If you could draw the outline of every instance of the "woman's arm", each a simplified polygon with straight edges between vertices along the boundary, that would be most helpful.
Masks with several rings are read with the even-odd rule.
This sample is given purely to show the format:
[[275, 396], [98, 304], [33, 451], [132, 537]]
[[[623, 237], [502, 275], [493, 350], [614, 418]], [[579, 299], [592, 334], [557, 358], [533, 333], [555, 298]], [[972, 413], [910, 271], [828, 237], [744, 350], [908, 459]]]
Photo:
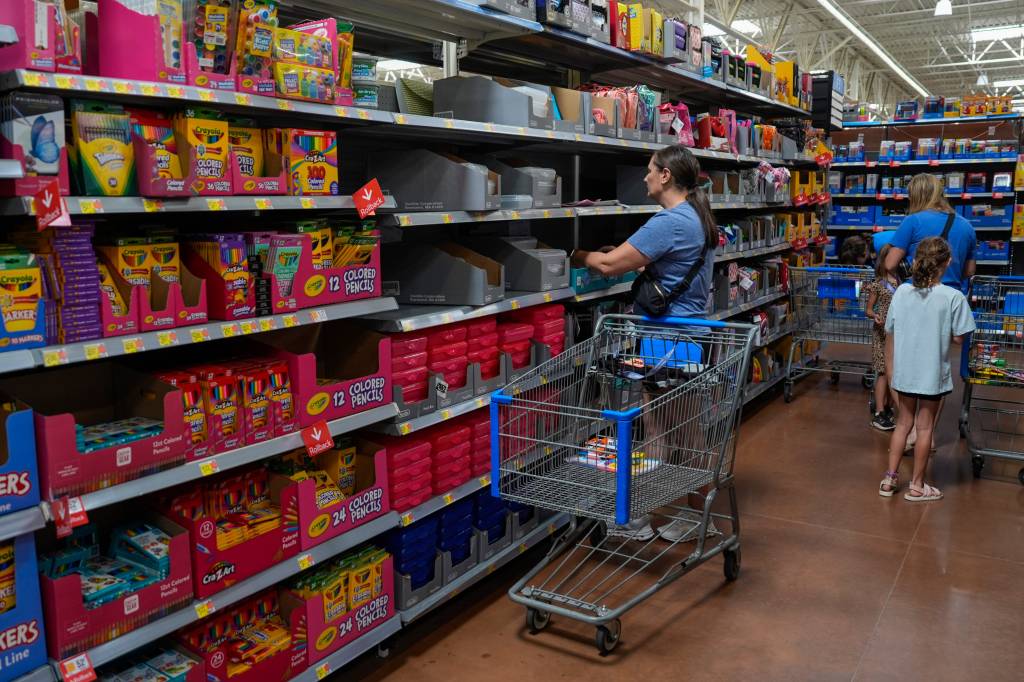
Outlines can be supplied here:
[[571, 260], [574, 267], [586, 267], [599, 273], [604, 276], [613, 276], [636, 270], [649, 264], [650, 260], [643, 254], [629, 243], [627, 242], [606, 252], [598, 251], [587, 251], [578, 249], [573, 252]]
[[878, 296], [876, 288], [872, 287], [866, 305], [866, 317], [873, 320], [878, 323], [877, 315], [875, 312], [875, 306]]

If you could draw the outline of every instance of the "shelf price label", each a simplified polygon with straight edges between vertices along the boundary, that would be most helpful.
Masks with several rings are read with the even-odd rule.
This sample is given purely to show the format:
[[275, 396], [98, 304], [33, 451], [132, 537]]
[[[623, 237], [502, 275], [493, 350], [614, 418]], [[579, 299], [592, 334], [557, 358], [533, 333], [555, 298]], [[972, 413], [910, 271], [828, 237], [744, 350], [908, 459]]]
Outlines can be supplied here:
[[79, 209], [80, 213], [88, 215], [102, 213], [105, 211], [101, 200], [97, 199], [79, 199]]
[[125, 354], [132, 354], [145, 351], [145, 345], [141, 337], [131, 337], [122, 339], [122, 347]]
[[358, 117], [363, 120], [370, 120], [371, 117], [369, 112], [368, 111], [364, 109], [360, 109], [358, 112]]
[[300, 570], [305, 570], [311, 567], [316, 563], [315, 560], [311, 554], [307, 553], [297, 557], [297, 563]]
[[521, 305], [519, 301], [515, 299], [514, 299], [510, 302], [511, 309], [514, 310], [520, 309]]
[[245, 335], [255, 333], [257, 330], [257, 325], [255, 320], [245, 320], [240, 323], [240, 328], [241, 334]]
[[231, 338], [239, 334], [239, 328], [237, 323], [231, 323], [229, 324], [225, 324], [221, 326], [222, 336], [226, 338]]
[[411, 432], [412, 428], [410, 422], [405, 422], [399, 426], [399, 431], [401, 435], [406, 435]]
[[91, 682], [98, 679], [88, 653], [83, 653], [61, 661], [59, 665], [61, 677], [65, 682]]
[[284, 111], [291, 111], [293, 107], [291, 101], [284, 99], [275, 99], [278, 109]]
[[402, 514], [400, 518], [400, 525], [404, 527], [412, 524], [414, 519], [412, 512], [407, 512]]
[[336, 115], [343, 118], [347, 118], [349, 115], [347, 108], [339, 106], [334, 107], [334, 111]]
[[265, 332], [274, 330], [276, 327], [276, 322], [275, 318], [269, 317], [265, 318], [261, 318], [259, 321], [259, 325], [260, 331]]
[[205, 327], [201, 327], [190, 330], [191, 339], [193, 343], [199, 343], [210, 340], [209, 329]]
[[443, 502], [445, 506], [451, 505], [454, 501], [454, 496], [450, 493], [448, 493], [443, 496]]
[[399, 125], [403, 125], [407, 123], [405, 116], [401, 114], [395, 114], [394, 117], [394, 122]]
[[199, 469], [202, 476], [209, 476], [217, 473], [220, 471], [219, 464], [216, 459], [209, 459], [199, 463]]
[[486, 487], [490, 485], [491, 481], [491, 476], [488, 474], [483, 476], [479, 477], [478, 482], [479, 480], [480, 487]]
[[167, 86], [167, 95], [172, 98], [179, 99], [184, 98], [185, 93], [183, 87], [174, 85]]
[[283, 323], [285, 328], [289, 328], [294, 327], [299, 325], [298, 317], [294, 314], [287, 314], [282, 317]]
[[216, 98], [216, 94], [211, 90], [203, 88], [198, 90], [198, 95], [200, 100], [206, 102], [213, 102]]
[[129, 81], [116, 81], [113, 83], [113, 87], [116, 93], [121, 94], [132, 94], [136, 91], [133, 83]]
[[85, 87], [87, 91], [94, 92], [101, 92], [107, 90], [107, 85], [104, 80], [95, 78], [87, 78], [85, 81]]
[[552, 297], [551, 293], [544, 293], [543, 298], [543, 299], [545, 303], [549, 303], [551, 302], [553, 297]]
[[252, 103], [252, 98], [250, 94], [244, 93], [236, 92], [234, 96], [235, 98], [236, 104], [244, 106], [250, 106]]
[[43, 351], [43, 363], [45, 367], [52, 367], [67, 364], [69, 361], [66, 349], [64, 348], [57, 349], [51, 349]]
[[254, 200], [255, 206], [257, 210], [273, 210], [274, 206], [272, 200], [268, 197], [256, 197]]
[[206, 203], [209, 211], [223, 211], [227, 210], [227, 206], [225, 200], [221, 198], [206, 198]]
[[108, 352], [104, 342], [98, 342], [84, 345], [83, 349], [86, 360], [95, 360], [108, 357]]
[[159, 199], [153, 199], [143, 198], [143, 206], [144, 212], [148, 213], [161, 212], [165, 210], [163, 201]]
[[315, 669], [315, 673], [317, 680], [322, 680], [328, 676], [332, 671], [329, 663], [325, 661], [319, 665]]
[[162, 347], [174, 346], [178, 345], [178, 339], [176, 331], [169, 330], [158, 331], [157, 335], [158, 345]]
[[205, 618], [216, 611], [216, 607], [211, 599], [204, 600], [206, 601], [195, 604], [194, 608], [197, 616], [200, 619]]
[[78, 79], [72, 76], [59, 74], [55, 76], [56, 86], [61, 89], [77, 89], [79, 85]]
[[302, 209], [315, 209], [317, 206], [316, 200], [311, 197], [301, 197], [299, 202]]
[[326, 311], [322, 309], [319, 309], [311, 311], [310, 316], [311, 321], [315, 323], [326, 322], [328, 318]]

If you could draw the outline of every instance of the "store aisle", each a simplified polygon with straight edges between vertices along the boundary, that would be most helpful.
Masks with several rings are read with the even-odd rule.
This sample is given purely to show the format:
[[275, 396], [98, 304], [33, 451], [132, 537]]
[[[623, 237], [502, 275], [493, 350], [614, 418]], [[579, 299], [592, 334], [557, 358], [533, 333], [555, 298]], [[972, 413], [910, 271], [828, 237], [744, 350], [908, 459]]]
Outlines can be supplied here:
[[541, 635], [529, 635], [524, 626], [524, 610], [506, 598], [505, 591], [533, 559], [529, 555], [467, 597], [458, 598], [408, 631], [387, 661], [366, 657], [347, 672], [346, 678], [393, 682], [486, 679], [681, 680], [907, 680], [1020, 679], [1024, 653], [1018, 645], [1024, 633], [1024, 488], [1015, 483], [973, 479], [956, 432], [955, 405], [947, 405], [931, 476], [947, 497], [937, 504], [915, 506], [901, 498], [883, 499], [874, 492], [884, 467], [887, 436], [867, 427], [866, 393], [849, 376], [833, 388], [823, 376], [799, 384], [793, 404], [770, 398], [750, 411], [743, 425], [737, 472], [742, 522], [743, 569], [738, 582], [725, 584], [720, 559], [713, 560], [664, 590], [623, 619], [623, 643], [607, 660], [597, 657], [592, 629], [559, 618]]

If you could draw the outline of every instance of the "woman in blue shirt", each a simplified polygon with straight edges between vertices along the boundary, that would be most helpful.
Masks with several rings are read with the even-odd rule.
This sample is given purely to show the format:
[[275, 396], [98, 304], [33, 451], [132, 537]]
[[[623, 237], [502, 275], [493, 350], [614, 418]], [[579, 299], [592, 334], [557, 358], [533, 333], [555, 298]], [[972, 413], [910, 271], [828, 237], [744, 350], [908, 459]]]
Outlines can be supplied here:
[[[645, 180], [648, 194], [663, 208], [619, 247], [606, 247], [599, 251], [574, 250], [571, 259], [575, 267], [587, 267], [609, 277], [644, 268], [650, 268], [664, 289], [671, 292], [681, 284], [703, 256], [703, 264], [694, 273], [689, 286], [670, 302], [667, 315], [679, 317], [699, 317], [705, 314], [712, 281], [713, 253], [719, 242], [718, 228], [707, 195], [698, 185], [700, 167], [696, 158], [685, 146], [673, 145], [654, 153], [649, 162]], [[686, 516], [661, 527], [656, 532], [669, 543], [697, 540], [703, 497], [695, 493], [689, 499], [689, 510], [679, 516]], [[645, 541], [654, 537], [650, 516], [642, 516], [623, 526], [609, 527], [609, 535]], [[667, 426], [646, 423], [648, 429], [664, 431]], [[708, 532], [716, 532], [711, 524]]]
[[645, 179], [648, 195], [663, 208], [622, 244], [597, 251], [574, 250], [571, 261], [575, 267], [586, 267], [606, 276], [613, 276], [651, 266], [663, 287], [670, 292], [685, 279], [692, 266], [704, 255], [704, 264], [694, 276], [690, 286], [669, 304], [668, 315], [684, 317], [702, 316], [705, 312], [712, 280], [713, 252], [719, 241], [718, 230], [707, 195], [698, 185], [700, 166], [695, 156], [683, 145], [672, 145], [659, 150], [651, 157]]

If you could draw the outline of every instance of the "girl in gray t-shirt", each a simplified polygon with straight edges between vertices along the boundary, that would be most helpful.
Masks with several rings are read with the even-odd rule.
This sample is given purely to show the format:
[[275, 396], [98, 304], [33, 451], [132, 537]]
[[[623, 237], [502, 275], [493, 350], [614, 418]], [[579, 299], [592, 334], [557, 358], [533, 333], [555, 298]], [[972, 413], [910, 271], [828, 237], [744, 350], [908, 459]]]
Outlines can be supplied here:
[[898, 470], [908, 435], [916, 420], [918, 433], [914, 451], [913, 474], [904, 499], [915, 502], [941, 499], [942, 494], [938, 489], [925, 483], [923, 479], [930, 452], [933, 425], [943, 397], [953, 390], [949, 356], [950, 342], [961, 344], [963, 336], [976, 329], [968, 302], [961, 292], [940, 282], [952, 259], [949, 244], [940, 237], [929, 237], [918, 245], [912, 269], [912, 283], [905, 283], [897, 289], [890, 304], [885, 323], [886, 332], [894, 337], [891, 386], [899, 395], [899, 414], [890, 444], [889, 467], [879, 487], [879, 495], [890, 497], [899, 489]]

